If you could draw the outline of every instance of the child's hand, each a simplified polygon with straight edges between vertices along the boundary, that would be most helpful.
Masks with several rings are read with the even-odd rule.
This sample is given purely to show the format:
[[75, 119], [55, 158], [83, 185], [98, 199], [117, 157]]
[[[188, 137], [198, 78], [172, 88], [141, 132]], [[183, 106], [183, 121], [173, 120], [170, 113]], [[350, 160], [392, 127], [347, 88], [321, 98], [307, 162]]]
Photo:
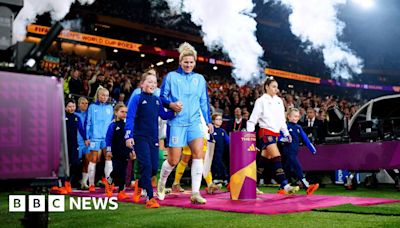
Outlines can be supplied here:
[[133, 146], [135, 143], [133, 138], [129, 138], [131, 139], [127, 139], [126, 142], [126, 146], [129, 148], [133, 149]]
[[214, 132], [214, 128], [213, 124], [209, 123], [208, 126], [208, 133], [211, 134]]
[[183, 108], [183, 104], [179, 101], [175, 102], [172, 102], [170, 103], [169, 108], [173, 110], [173, 111], [179, 113], [177, 112], [181, 112]]
[[129, 156], [131, 160], [135, 160], [136, 159], [136, 155], [135, 151], [131, 151], [133, 152], [130, 152]]
[[288, 143], [292, 143], [292, 138], [290, 134], [286, 137], [288, 138]]

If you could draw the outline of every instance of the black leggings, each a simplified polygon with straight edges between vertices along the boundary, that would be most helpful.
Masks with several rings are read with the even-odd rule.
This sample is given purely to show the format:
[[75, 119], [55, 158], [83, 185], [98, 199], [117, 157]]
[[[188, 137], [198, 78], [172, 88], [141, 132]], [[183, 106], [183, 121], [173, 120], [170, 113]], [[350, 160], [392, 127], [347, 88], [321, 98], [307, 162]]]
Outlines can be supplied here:
[[110, 174], [113, 179], [115, 184], [119, 187], [119, 192], [125, 189], [125, 181], [127, 173], [126, 174], [128, 162], [126, 159], [122, 160], [118, 159], [114, 159], [112, 160], [113, 164], [113, 170], [111, 174]]

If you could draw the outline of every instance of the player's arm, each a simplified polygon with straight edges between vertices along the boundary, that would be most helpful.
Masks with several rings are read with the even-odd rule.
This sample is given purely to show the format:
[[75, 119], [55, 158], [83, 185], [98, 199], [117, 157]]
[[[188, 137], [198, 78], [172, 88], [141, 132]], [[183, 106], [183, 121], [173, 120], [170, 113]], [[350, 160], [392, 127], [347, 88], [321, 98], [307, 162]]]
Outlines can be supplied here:
[[261, 99], [257, 99], [254, 106], [253, 110], [248, 121], [247, 120], [247, 125], [246, 130], [249, 132], [254, 132], [255, 130], [255, 126], [258, 122], [258, 121], [262, 114], [262, 101]]
[[230, 141], [229, 137], [227, 133], [223, 128], [222, 130], [224, 134], [224, 141], [226, 145], [229, 145]]
[[126, 141], [126, 146], [130, 148], [132, 148], [134, 144], [133, 136], [134, 126], [135, 123], [134, 123], [138, 106], [140, 97], [140, 94], [133, 96], [132, 102], [131, 102], [128, 107], [128, 111], [126, 120], [125, 131], [125, 135], [124, 137]]
[[89, 106], [86, 121], [87, 119], [86, 131], [86, 135], [87, 139], [89, 139], [90, 140], [92, 136], [91, 133], [91, 132], [93, 125], [93, 104]]
[[170, 74], [167, 74], [167, 75], [164, 79], [161, 86], [160, 91], [160, 98], [164, 107], [169, 108], [170, 108], [170, 103], [173, 102], [169, 100], [169, 96], [171, 91], [171, 85]]
[[[161, 105], [159, 105], [159, 112], [158, 112], [160, 117], [165, 120], [173, 119], [175, 116], [175, 112], [173, 110], [169, 109], [166, 112], [166, 109]], [[161, 102], [161, 100], [162, 99], [158, 98], [159, 102]]]
[[78, 131], [81, 135], [84, 141], [85, 141], [87, 140], [86, 133], [83, 126], [81, 119], [77, 116], [76, 117], [78, 120]]
[[207, 84], [203, 77], [204, 85], [205, 86], [202, 86], [200, 98], [200, 107], [205, 121], [207, 125], [211, 123], [212, 123], [211, 118], [210, 105], [208, 93], [207, 88]]

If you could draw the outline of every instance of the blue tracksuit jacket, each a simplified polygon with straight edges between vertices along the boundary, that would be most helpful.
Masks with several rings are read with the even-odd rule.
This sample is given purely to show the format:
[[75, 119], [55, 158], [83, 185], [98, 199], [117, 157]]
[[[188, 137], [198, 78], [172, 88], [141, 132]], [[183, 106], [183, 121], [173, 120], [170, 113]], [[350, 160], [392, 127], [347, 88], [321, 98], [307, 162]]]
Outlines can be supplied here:
[[107, 131], [106, 140], [106, 145], [107, 151], [111, 151], [113, 155], [113, 159], [124, 160], [125, 160], [129, 158], [129, 154], [131, 150], [127, 147], [126, 146], [124, 137], [125, 129], [125, 122], [122, 120], [118, 121], [113, 121], [109, 126]]
[[[85, 112], [83, 112], [79, 110], [78, 109], [75, 113], [80, 119], [80, 120], [82, 123], [85, 134], [86, 134], [86, 127], [87, 115], [87, 111]], [[81, 146], [85, 145], [84, 142], [85, 141], [80, 133], [78, 135], [78, 145]]]
[[125, 139], [134, 138], [135, 136], [148, 137], [158, 140], [158, 119], [159, 115], [162, 119], [170, 119], [174, 117], [174, 112], [170, 110], [166, 112], [163, 107], [160, 98], [152, 94], [141, 92], [143, 93], [134, 96], [128, 107], [128, 112], [126, 121], [125, 132]]
[[182, 102], [183, 108], [181, 112], [177, 113], [175, 118], [167, 122], [171, 126], [188, 126], [200, 123], [200, 109], [207, 124], [211, 123], [211, 119], [209, 103], [209, 99], [207, 91], [207, 85], [204, 77], [200, 74], [192, 72], [187, 75], [180, 66], [176, 71], [169, 72], [164, 79], [161, 88], [160, 97], [165, 107], [169, 107], [169, 103], [178, 101]]
[[310, 151], [311, 153], [315, 154], [316, 150], [312, 143], [310, 141], [300, 125], [294, 123], [288, 122], [287, 125], [290, 134], [292, 138], [292, 142], [290, 143], [285, 144], [283, 148], [284, 153], [289, 154], [297, 154], [300, 143], [300, 139], [302, 139], [305, 144]]
[[88, 110], [87, 119], [87, 127], [86, 125], [87, 138], [91, 140], [104, 140], [106, 136], [107, 130], [109, 125], [113, 119], [114, 115], [113, 112], [113, 107], [109, 104], [100, 103], [98, 100], [97, 102], [90, 105]]

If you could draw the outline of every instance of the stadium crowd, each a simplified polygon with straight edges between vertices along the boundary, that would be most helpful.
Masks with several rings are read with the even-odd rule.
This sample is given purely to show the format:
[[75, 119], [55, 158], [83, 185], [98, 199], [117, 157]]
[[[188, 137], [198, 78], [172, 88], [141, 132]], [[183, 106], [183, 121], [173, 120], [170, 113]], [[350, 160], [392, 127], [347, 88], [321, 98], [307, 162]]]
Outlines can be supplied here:
[[[96, 89], [100, 85], [106, 88], [110, 91], [110, 102], [115, 103], [122, 101], [126, 103], [129, 99], [132, 93], [139, 85], [141, 76], [145, 69], [149, 68], [151, 62], [144, 60], [137, 62], [120, 62], [112, 60], [95, 60], [80, 56], [60, 53], [60, 63], [59, 67], [43, 69], [46, 73], [64, 78], [65, 82], [65, 94], [71, 94], [76, 97], [83, 96], [88, 97], [89, 101], [93, 99]], [[213, 113], [216, 112], [223, 113], [225, 122], [234, 117], [234, 109], [240, 107], [245, 119], [252, 110], [256, 99], [262, 95], [262, 85], [253, 85], [238, 86], [229, 74], [225, 77], [212, 72], [208, 75], [203, 73], [208, 83], [209, 95]], [[337, 105], [347, 118], [351, 118], [360, 106], [359, 102], [337, 97], [332, 95], [320, 94], [304, 91], [286, 90], [284, 89], [280, 91], [279, 96], [284, 99], [286, 109], [292, 107], [301, 109], [301, 122], [305, 119], [307, 108], [313, 108], [318, 119], [325, 120], [327, 108]], [[158, 83], [161, 84], [163, 77], [167, 72], [174, 68], [162, 67], [157, 67], [159, 78]]]

